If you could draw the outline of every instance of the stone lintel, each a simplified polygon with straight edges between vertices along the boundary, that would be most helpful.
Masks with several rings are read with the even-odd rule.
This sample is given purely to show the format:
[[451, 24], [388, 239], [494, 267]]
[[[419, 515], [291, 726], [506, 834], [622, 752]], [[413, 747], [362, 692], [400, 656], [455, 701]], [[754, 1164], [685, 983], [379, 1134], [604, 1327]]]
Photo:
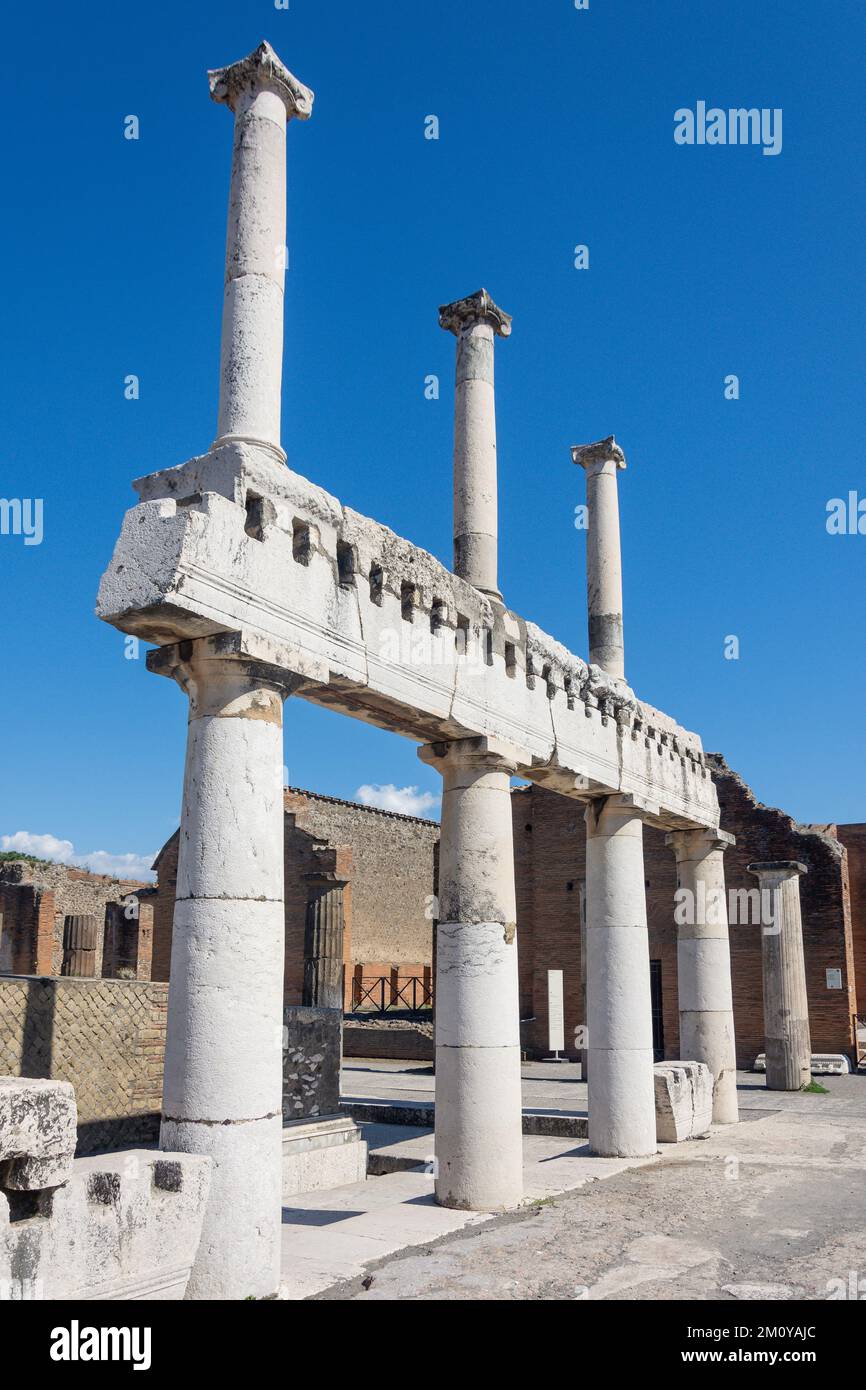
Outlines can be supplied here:
[[747, 870], [759, 878], [776, 876], [782, 878], [788, 878], [808, 874], [808, 867], [799, 861], [766, 861], [747, 864]]
[[626, 460], [621, 447], [617, 444], [613, 435], [596, 442], [584, 445], [576, 445], [571, 448], [573, 462], [589, 471], [600, 471], [607, 463], [613, 463], [616, 469], [626, 469]]
[[226, 104], [234, 111], [239, 96], [246, 91], [270, 90], [282, 97], [288, 118], [308, 119], [312, 112], [314, 93], [297, 79], [284, 65], [270, 44], [263, 40], [255, 50], [244, 58], [222, 68], [207, 71], [211, 98], [216, 102]]
[[474, 294], [439, 307], [439, 323], [442, 328], [459, 336], [462, 331], [479, 323], [488, 323], [499, 336], [507, 337], [511, 334], [512, 317], [500, 309], [494, 302], [486, 290], [483, 288]]

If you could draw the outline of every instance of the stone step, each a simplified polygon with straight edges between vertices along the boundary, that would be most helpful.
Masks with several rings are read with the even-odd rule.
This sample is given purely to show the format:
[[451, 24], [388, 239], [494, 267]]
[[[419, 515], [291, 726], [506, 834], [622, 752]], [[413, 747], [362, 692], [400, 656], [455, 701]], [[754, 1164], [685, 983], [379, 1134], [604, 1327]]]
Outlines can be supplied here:
[[[435, 1108], [433, 1102], [360, 1100], [352, 1098], [341, 1101], [341, 1110], [360, 1123], [370, 1123], [413, 1126], [430, 1130], [434, 1124]], [[585, 1114], [537, 1108], [524, 1108], [522, 1115], [522, 1133], [528, 1135], [582, 1139], [587, 1137], [587, 1118]]]

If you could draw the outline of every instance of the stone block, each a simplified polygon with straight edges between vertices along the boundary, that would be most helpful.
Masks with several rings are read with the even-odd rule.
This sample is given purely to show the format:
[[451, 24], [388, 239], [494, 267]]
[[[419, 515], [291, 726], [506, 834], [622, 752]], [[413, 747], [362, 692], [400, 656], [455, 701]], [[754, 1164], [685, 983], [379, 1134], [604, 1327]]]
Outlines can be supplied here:
[[336, 1115], [339, 1108], [342, 1010], [305, 1006], [285, 1006], [283, 1014], [283, 1123]]
[[211, 1161], [207, 1156], [129, 1149], [117, 1154], [75, 1159], [67, 1184], [47, 1194], [0, 1193], [0, 1300], [182, 1300], [199, 1243], [210, 1181]]
[[58, 1186], [67, 1181], [70, 1174], [77, 1138], [77, 1111], [73, 1086], [69, 1082], [13, 1077], [0, 1077], [0, 1188], [13, 1191], [33, 1191]]
[[367, 1178], [367, 1145], [357, 1124], [348, 1116], [342, 1115], [321, 1120], [297, 1121], [284, 1126], [282, 1133], [282, 1200], [303, 1193], [339, 1187], [363, 1181]]
[[657, 1140], [661, 1143], [675, 1143], [706, 1134], [712, 1121], [713, 1083], [711, 1074], [706, 1064], [689, 1061], [670, 1061], [655, 1064], [654, 1071]]
[[[811, 1075], [818, 1075], [847, 1074], [851, 1072], [851, 1066], [849, 1058], [844, 1054], [823, 1053], [819, 1054], [812, 1053], [811, 1058]], [[761, 1053], [754, 1059], [753, 1070], [760, 1073], [766, 1073], [766, 1053]]]

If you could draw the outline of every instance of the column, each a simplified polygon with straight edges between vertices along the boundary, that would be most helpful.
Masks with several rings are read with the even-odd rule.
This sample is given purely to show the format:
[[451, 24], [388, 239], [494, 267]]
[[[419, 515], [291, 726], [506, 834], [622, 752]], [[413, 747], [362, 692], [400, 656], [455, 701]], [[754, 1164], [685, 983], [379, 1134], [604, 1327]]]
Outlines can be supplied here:
[[[801, 914], [799, 877], [808, 872], [806, 866], [796, 861], [773, 861], [748, 864], [748, 870], [758, 878], [761, 891], [762, 911], [762, 967], [766, 1068], [767, 1089], [797, 1091], [811, 1082], [811, 1047]], [[764, 921], [763, 905], [771, 903], [771, 921]]]
[[309, 888], [305, 922], [303, 1005], [343, 1010], [343, 980], [344, 914], [343, 893], [347, 880], [339, 879], [334, 871], [322, 870], [304, 876]]
[[187, 1296], [198, 1299], [242, 1299], [275, 1294], [280, 1280], [283, 972], [284, 958], [282, 687], [276, 670], [240, 655], [240, 638], [225, 634], [156, 649], [148, 655], [148, 668], [176, 679], [190, 699], [173, 936], [160, 1148], [209, 1155], [213, 1161], [210, 1198]]
[[626, 1157], [650, 1155], [656, 1151], [656, 1139], [650, 975], [641, 816], [631, 797], [612, 796], [587, 806], [587, 949], [588, 1139], [591, 1150], [597, 1155]]
[[678, 905], [676, 917], [678, 932], [677, 951], [680, 1058], [706, 1063], [714, 1080], [713, 1121], [720, 1124], [737, 1123], [736, 1054], [732, 995], [727, 903], [724, 870], [724, 850], [735, 843], [734, 836], [718, 830], [671, 831], [665, 841], [675, 850], [679, 888], [686, 896]]
[[291, 117], [309, 118], [314, 95], [286, 69], [269, 44], [265, 43], [239, 62], [208, 73], [212, 99], [229, 106], [235, 117], [228, 224], [222, 334], [217, 445], [236, 439], [267, 446], [285, 461], [280, 445], [280, 404], [283, 340], [283, 303], [286, 227], [286, 124]]
[[457, 340], [454, 450], [454, 572], [480, 590], [500, 599], [497, 572], [498, 522], [494, 362], [494, 336], [507, 337], [511, 332], [511, 317], [496, 306], [485, 289], [439, 309], [440, 327], [453, 333]]
[[67, 977], [91, 978], [95, 976], [96, 953], [98, 932], [97, 918], [92, 915], [68, 915], [64, 917], [63, 954], [61, 966], [61, 975]]
[[436, 942], [436, 1090], [435, 1111], [436, 1199], [443, 1206], [474, 1210], [500, 1210], [518, 1205], [522, 1196], [522, 1119], [516, 919], [510, 778], [517, 766], [517, 751], [493, 738], [481, 737], [424, 746], [418, 756], [443, 773], [443, 796], [440, 847], [438, 928]]
[[572, 447], [572, 459], [586, 471], [588, 518], [586, 559], [589, 644], [589, 660], [614, 676], [624, 677], [621, 558], [617, 472], [627, 466], [623, 452], [612, 436], [592, 444]]

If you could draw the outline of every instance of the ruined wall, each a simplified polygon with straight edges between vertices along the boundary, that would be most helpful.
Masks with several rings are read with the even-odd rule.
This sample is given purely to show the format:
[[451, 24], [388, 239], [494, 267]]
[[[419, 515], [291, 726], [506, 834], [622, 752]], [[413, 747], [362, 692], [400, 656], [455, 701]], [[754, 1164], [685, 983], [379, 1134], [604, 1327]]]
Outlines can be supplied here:
[[168, 985], [145, 981], [57, 979], [8, 977], [0, 979], [0, 1075], [36, 1077], [70, 1081], [75, 1088], [79, 1123], [78, 1154], [156, 1140], [158, 1134], [167, 1010]]
[[55, 903], [53, 893], [30, 884], [0, 879], [0, 974], [46, 974], [51, 972], [55, 939]]
[[[285, 791], [285, 880], [286, 926], [285, 995], [287, 1004], [300, 1004], [303, 975], [304, 928], [308, 886], [303, 876], [317, 869], [316, 847], [329, 846], [337, 850], [340, 875], [349, 880], [344, 891], [346, 998], [350, 998], [352, 966], [357, 963], [430, 963], [432, 956], [432, 918], [428, 904], [434, 890], [438, 824], [288, 787]], [[154, 909], [153, 979], [169, 979], [171, 933], [177, 874], [178, 833], [162, 849], [156, 863], [159, 884]]]
[[[746, 871], [748, 862], [788, 858], [804, 862], [810, 872], [800, 880], [808, 995], [813, 1051], [849, 1051], [853, 1042], [852, 1017], [856, 1009], [854, 951], [859, 951], [861, 973], [866, 971], [866, 827], [851, 828], [852, 858], [857, 857], [854, 921], [863, 925], [852, 933], [846, 855], [829, 828], [801, 827], [782, 811], [760, 805], [744, 782], [718, 756], [710, 760], [720, 802], [722, 827], [736, 836], [738, 842], [725, 856], [727, 889], [754, 889], [758, 881]], [[583, 1019], [580, 985], [580, 882], [585, 879], [585, 827], [579, 806], [535, 785], [515, 792], [512, 799], [518, 884], [518, 940], [524, 1044], [534, 1056], [546, 1054], [548, 1042], [547, 970], [564, 970], [566, 1050], [575, 1056], [574, 1029]], [[650, 959], [660, 962], [665, 1057], [676, 1058], [679, 1050], [676, 941], [674, 894], [677, 885], [675, 859], [660, 830], [644, 827], [644, 850]], [[730, 929], [735, 1023], [739, 1066], [749, 1067], [764, 1047], [760, 926], [733, 924]], [[842, 969], [842, 989], [827, 988], [826, 969]]]
[[151, 887], [137, 880], [122, 880], [90, 873], [85, 870], [57, 863], [35, 863], [24, 859], [0, 862], [0, 892], [4, 886], [29, 885], [43, 893], [51, 893], [54, 901], [53, 939], [49, 948], [46, 942], [42, 951], [38, 973], [59, 975], [63, 957], [63, 929], [65, 915], [96, 915], [98, 929], [95, 972], [101, 976], [107, 903], [117, 903], [130, 894]]

